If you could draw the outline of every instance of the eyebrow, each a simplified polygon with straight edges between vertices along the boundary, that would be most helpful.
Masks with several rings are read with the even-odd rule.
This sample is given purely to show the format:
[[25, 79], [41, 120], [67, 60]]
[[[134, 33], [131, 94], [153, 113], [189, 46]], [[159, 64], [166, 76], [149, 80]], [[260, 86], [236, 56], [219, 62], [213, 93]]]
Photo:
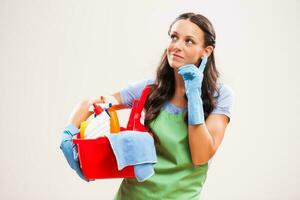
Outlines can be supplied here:
[[[188, 35], [186, 37], [197, 39], [193, 36], [189, 35]], [[175, 31], [171, 31], [171, 34], [173, 32], [177, 34], [179, 34], [179, 33]]]

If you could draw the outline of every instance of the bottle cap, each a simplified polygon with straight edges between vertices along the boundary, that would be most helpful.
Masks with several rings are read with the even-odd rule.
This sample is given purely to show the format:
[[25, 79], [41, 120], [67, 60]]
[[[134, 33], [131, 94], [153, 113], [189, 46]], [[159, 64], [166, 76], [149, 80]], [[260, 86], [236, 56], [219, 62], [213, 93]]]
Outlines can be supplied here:
[[103, 109], [95, 103], [93, 103], [94, 108], [94, 112], [96, 116], [102, 113]]

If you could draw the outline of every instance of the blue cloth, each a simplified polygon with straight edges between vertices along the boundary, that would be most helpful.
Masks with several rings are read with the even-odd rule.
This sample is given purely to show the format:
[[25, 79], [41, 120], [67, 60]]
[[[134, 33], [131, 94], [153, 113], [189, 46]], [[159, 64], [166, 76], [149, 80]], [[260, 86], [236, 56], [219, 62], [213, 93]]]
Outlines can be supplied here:
[[86, 181], [88, 182], [90, 181], [83, 176], [79, 163], [77, 147], [72, 141], [73, 136], [80, 132], [80, 131], [77, 127], [72, 124], [70, 124], [66, 126], [62, 134], [60, 149], [62, 150], [65, 157], [70, 167], [76, 171], [76, 172], [80, 177], [81, 178]]
[[136, 179], [140, 182], [142, 182], [154, 175], [154, 170], [153, 166], [157, 161], [156, 152], [153, 138], [150, 134], [146, 132], [132, 131], [123, 131], [117, 134], [107, 134], [106, 136], [109, 140], [115, 156], [117, 161], [118, 170], [122, 170], [125, 166], [134, 165], [134, 171]]

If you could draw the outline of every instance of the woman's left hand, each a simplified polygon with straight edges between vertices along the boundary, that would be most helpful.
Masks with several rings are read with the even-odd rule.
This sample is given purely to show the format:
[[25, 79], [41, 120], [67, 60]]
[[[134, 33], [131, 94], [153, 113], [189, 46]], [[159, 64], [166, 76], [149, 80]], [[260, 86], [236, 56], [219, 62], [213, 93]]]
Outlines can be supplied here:
[[178, 73], [179, 74], [183, 77], [185, 83], [185, 87], [187, 95], [188, 95], [189, 92], [192, 91], [197, 88], [198, 90], [199, 88], [201, 94], [201, 90], [203, 78], [203, 74], [207, 61], [207, 57], [203, 57], [200, 65], [199, 68], [192, 64], [185, 65], [180, 67]]
[[203, 73], [206, 65], [207, 59], [207, 57], [203, 57], [200, 65], [199, 68], [192, 64], [185, 65], [179, 68], [178, 74], [180, 74], [183, 78], [185, 85], [186, 94], [188, 99], [188, 123], [191, 125], [201, 124], [204, 123], [204, 114], [201, 96], [201, 90], [203, 78]]

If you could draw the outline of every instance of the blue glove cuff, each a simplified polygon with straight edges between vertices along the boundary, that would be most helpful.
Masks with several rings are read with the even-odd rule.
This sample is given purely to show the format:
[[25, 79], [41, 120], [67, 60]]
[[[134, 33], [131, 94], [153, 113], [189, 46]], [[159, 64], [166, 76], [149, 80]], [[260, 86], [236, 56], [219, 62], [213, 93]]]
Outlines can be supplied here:
[[72, 136], [80, 132], [80, 130], [73, 124], [71, 123], [67, 125], [65, 129], [65, 130], [69, 131], [72, 135]]
[[61, 140], [64, 141], [71, 141], [74, 135], [78, 134], [80, 131], [75, 125], [71, 124], [70, 124], [66, 126], [63, 132], [61, 138], [62, 136]]
[[202, 100], [201, 95], [198, 89], [191, 91], [187, 94], [188, 100], [188, 124], [191, 125], [203, 124], [204, 122], [204, 115], [203, 104]]
[[76, 172], [80, 177], [81, 178], [86, 181], [89, 182], [89, 180], [85, 178], [83, 174], [79, 165], [78, 154], [77, 148], [75, 144], [73, 144], [72, 139], [72, 137], [76, 134], [80, 132], [80, 130], [72, 124], [68, 124], [70, 125], [66, 126], [62, 134], [62, 140], [60, 145], [60, 149], [62, 150], [65, 157], [70, 167], [76, 171]]

